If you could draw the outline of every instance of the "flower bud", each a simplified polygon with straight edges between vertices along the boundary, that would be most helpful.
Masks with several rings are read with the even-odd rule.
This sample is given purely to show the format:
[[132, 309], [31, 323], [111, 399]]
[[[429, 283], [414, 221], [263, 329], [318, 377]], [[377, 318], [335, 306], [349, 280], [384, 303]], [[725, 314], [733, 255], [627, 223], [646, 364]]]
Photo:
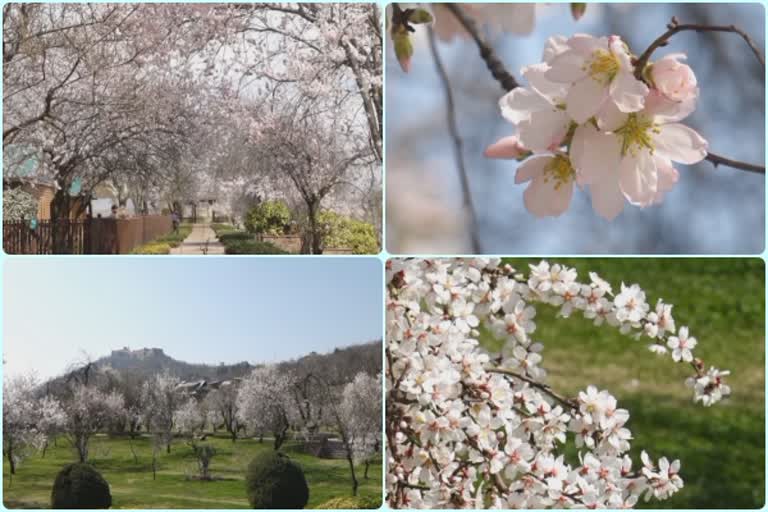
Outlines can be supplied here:
[[501, 139], [487, 147], [483, 155], [488, 158], [501, 159], [518, 159], [526, 156], [530, 153], [521, 144], [517, 136], [509, 136]]
[[587, 5], [586, 3], [571, 3], [571, 12], [573, 19], [577, 21], [584, 15], [586, 11]]
[[689, 100], [697, 97], [698, 93], [697, 80], [691, 68], [687, 65], [679, 62], [679, 59], [684, 59], [686, 55], [678, 53], [666, 56], [653, 64], [651, 68], [651, 78], [656, 89], [669, 99], [678, 102]]

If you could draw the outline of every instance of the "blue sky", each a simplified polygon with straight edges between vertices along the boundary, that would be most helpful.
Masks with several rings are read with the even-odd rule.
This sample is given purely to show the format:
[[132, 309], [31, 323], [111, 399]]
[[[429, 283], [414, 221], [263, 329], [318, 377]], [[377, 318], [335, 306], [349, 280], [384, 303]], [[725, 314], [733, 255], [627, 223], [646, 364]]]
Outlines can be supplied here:
[[97, 358], [116, 348], [160, 347], [173, 358], [191, 362], [273, 362], [381, 338], [383, 312], [382, 263], [376, 258], [176, 258], [44, 258], [6, 259], [3, 270], [3, 373], [13, 375], [34, 370], [40, 378], [60, 374], [68, 364], [87, 354]]

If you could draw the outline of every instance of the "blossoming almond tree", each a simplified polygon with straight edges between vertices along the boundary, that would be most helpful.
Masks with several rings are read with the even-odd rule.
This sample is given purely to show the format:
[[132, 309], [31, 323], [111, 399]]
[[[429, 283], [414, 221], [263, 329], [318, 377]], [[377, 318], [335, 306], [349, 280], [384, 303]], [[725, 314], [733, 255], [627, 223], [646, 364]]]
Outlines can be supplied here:
[[295, 383], [295, 376], [289, 370], [282, 370], [273, 365], [256, 369], [241, 382], [238, 392], [238, 418], [246, 427], [257, 433], [271, 433], [274, 438], [274, 450], [279, 449], [286, 440], [290, 427], [296, 424], [299, 414], [292, 396], [291, 391]]
[[11, 379], [6, 379], [3, 384], [3, 454], [8, 461], [10, 474], [15, 475], [17, 465], [31, 452], [42, 449], [48, 441], [49, 433], [56, 431], [65, 424], [66, 418], [59, 402], [51, 397], [37, 397], [38, 382], [31, 376], [22, 376]]
[[[642, 450], [639, 464], [629, 456], [632, 434], [627, 425], [630, 415], [609, 391], [589, 385], [575, 396], [567, 396], [548, 386], [541, 353], [543, 345], [534, 339], [536, 311], [542, 307], [555, 308], [563, 319], [580, 313], [596, 325], [606, 325], [647, 343], [651, 353], [669, 354], [669, 360], [689, 366], [693, 401], [710, 407], [731, 393], [724, 379], [729, 372], [710, 367], [692, 354], [697, 344], [686, 326], [676, 326], [671, 305], [658, 301], [652, 308], [640, 286], [621, 283], [619, 290], [592, 272], [588, 281], [580, 281], [574, 269], [544, 261], [521, 272], [495, 259], [394, 259], [387, 262], [387, 401], [386, 426], [388, 467], [387, 500], [393, 508], [631, 508], [642, 498], [665, 500], [683, 488], [679, 460], [657, 459]], [[482, 330], [505, 341], [501, 355], [488, 354], [477, 341]], [[576, 449], [579, 460], [564, 455], [568, 446]]]

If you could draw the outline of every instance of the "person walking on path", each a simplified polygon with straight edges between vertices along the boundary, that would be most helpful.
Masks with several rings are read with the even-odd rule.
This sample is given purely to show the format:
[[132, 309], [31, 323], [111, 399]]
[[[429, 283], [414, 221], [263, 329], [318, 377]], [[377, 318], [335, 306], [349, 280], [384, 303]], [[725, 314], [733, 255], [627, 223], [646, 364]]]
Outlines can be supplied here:
[[172, 225], [174, 234], [175, 233], [177, 233], [179, 229], [180, 223], [180, 219], [178, 213], [174, 210], [171, 215]]

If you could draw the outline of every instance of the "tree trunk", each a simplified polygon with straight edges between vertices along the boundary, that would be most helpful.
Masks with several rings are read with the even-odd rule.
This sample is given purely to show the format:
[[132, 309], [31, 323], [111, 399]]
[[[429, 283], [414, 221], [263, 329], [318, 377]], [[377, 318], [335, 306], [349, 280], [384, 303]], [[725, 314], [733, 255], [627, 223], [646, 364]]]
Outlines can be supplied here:
[[52, 245], [51, 250], [53, 254], [68, 254], [72, 252], [68, 235], [69, 231], [70, 199], [67, 187], [63, 187], [59, 190], [57, 190], [51, 203], [52, 241]]
[[10, 470], [10, 475], [14, 475], [16, 471], [15, 461], [12, 447], [9, 446], [9, 447], [7, 451], [7, 457], [9, 462]]
[[136, 464], [138, 464], [138, 457], [135, 451], [133, 443], [134, 438], [134, 434], [132, 432], [129, 439], [129, 444], [130, 450], [133, 456], [135, 465]]
[[368, 480], [369, 478], [369, 474], [368, 476], [370, 465], [370, 460], [366, 458], [365, 462], [364, 479]]
[[169, 454], [171, 453], [171, 443], [169, 442], [167, 443], [166, 444], [166, 453]]
[[354, 464], [352, 456], [347, 452], [347, 458], [350, 469], [352, 482], [352, 492], [353, 496], [357, 496], [358, 482], [356, 476]]
[[274, 450], [278, 450], [284, 443], [287, 437], [288, 426], [281, 430], [283, 431], [275, 432], [274, 446]]
[[322, 233], [320, 232], [320, 228], [317, 217], [318, 213], [319, 201], [313, 199], [307, 203], [310, 228], [311, 246], [311, 254], [322, 254], [323, 251], [322, 246]]

